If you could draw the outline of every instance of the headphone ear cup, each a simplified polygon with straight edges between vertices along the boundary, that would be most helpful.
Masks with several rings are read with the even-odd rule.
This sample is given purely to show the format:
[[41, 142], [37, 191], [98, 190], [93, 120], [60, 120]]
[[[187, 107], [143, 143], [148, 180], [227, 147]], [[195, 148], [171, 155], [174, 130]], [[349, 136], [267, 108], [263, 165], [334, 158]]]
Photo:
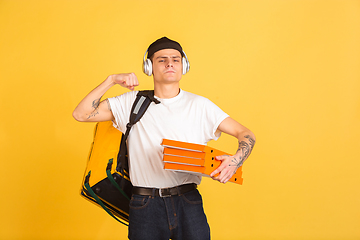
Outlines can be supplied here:
[[150, 59], [146, 59], [144, 62], [143, 66], [143, 70], [146, 75], [151, 76], [152, 74], [152, 63]]
[[182, 74], [185, 75], [188, 71], [188, 62], [183, 56], [182, 61]]

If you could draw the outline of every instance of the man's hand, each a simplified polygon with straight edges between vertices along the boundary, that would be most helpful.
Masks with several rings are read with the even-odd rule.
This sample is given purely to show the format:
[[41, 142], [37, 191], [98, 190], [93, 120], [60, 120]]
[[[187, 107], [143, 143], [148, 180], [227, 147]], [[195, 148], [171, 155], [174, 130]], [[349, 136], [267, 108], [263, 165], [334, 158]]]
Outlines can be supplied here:
[[210, 174], [210, 177], [212, 177], [212, 179], [216, 180], [222, 183], [225, 183], [230, 180], [231, 177], [235, 174], [237, 169], [240, 167], [236, 162], [236, 158], [233, 156], [225, 155], [221, 155], [223, 156], [217, 156], [216, 159], [222, 161], [222, 162], [219, 167]]
[[115, 74], [110, 76], [113, 82], [131, 90], [134, 90], [135, 87], [139, 85], [139, 83], [137, 77], [134, 73], [124, 73], [122, 74]]

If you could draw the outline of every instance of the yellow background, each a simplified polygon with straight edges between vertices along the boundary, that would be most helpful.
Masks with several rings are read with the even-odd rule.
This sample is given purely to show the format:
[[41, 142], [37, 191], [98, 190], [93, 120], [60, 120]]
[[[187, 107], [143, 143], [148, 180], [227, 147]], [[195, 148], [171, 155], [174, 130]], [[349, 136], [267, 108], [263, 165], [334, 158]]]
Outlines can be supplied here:
[[[127, 229], [115, 221], [102, 210], [80, 197], [79, 190], [92, 137], [94, 124], [77, 123], [71, 116], [73, 109], [82, 98], [110, 74], [125, 72], [136, 72], [140, 82], [138, 89], [152, 89], [152, 79], [141, 72], [143, 54], [150, 43], [160, 37], [167, 36], [181, 43], [190, 60], [192, 70], [182, 78], [181, 87], [185, 90], [207, 97], [256, 134], [257, 140], [253, 153], [243, 167], [244, 184], [240, 186], [231, 183], [223, 185], [206, 178], [200, 186], [214, 240], [249, 239], [277, 239], [360, 239], [360, 173], [360, 126], [360, 0], [325, 0], [321, 1], [277, 0], [156, 1], [86, 0], [48, 1], [0, 0], [0, 69], [1, 87], [0, 150], [1, 158], [0, 239], [126, 239]], [[223, 135], [218, 141], [209, 144], [228, 153], [237, 150], [237, 140]], [[126, 91], [116, 85], [105, 96], [113, 96]]]

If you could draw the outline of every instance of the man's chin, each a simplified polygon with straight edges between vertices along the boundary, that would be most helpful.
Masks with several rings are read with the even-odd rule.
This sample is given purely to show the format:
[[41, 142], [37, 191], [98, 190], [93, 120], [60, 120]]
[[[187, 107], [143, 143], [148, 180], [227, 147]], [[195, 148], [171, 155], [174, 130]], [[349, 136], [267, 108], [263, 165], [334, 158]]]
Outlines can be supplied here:
[[158, 80], [158, 82], [167, 83], [174, 83], [179, 82], [181, 78], [169, 77], [171, 78], [164, 78], [160, 80]]

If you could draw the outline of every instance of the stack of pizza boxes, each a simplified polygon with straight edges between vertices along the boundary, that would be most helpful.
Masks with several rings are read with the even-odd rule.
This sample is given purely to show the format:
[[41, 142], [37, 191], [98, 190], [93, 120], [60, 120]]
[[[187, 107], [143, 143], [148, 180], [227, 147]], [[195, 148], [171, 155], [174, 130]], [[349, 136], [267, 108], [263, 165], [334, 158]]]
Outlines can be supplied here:
[[[221, 161], [215, 159], [216, 156], [225, 155], [230, 155], [226, 153], [210, 147], [205, 145], [176, 141], [167, 139], [163, 139], [162, 145], [164, 148], [163, 160], [164, 162], [164, 169], [187, 172], [190, 172], [194, 174], [197, 174], [208, 177], [216, 168], [220, 166]], [[236, 172], [229, 181], [234, 183], [241, 184], [243, 183], [242, 174], [242, 167], [239, 167]]]

